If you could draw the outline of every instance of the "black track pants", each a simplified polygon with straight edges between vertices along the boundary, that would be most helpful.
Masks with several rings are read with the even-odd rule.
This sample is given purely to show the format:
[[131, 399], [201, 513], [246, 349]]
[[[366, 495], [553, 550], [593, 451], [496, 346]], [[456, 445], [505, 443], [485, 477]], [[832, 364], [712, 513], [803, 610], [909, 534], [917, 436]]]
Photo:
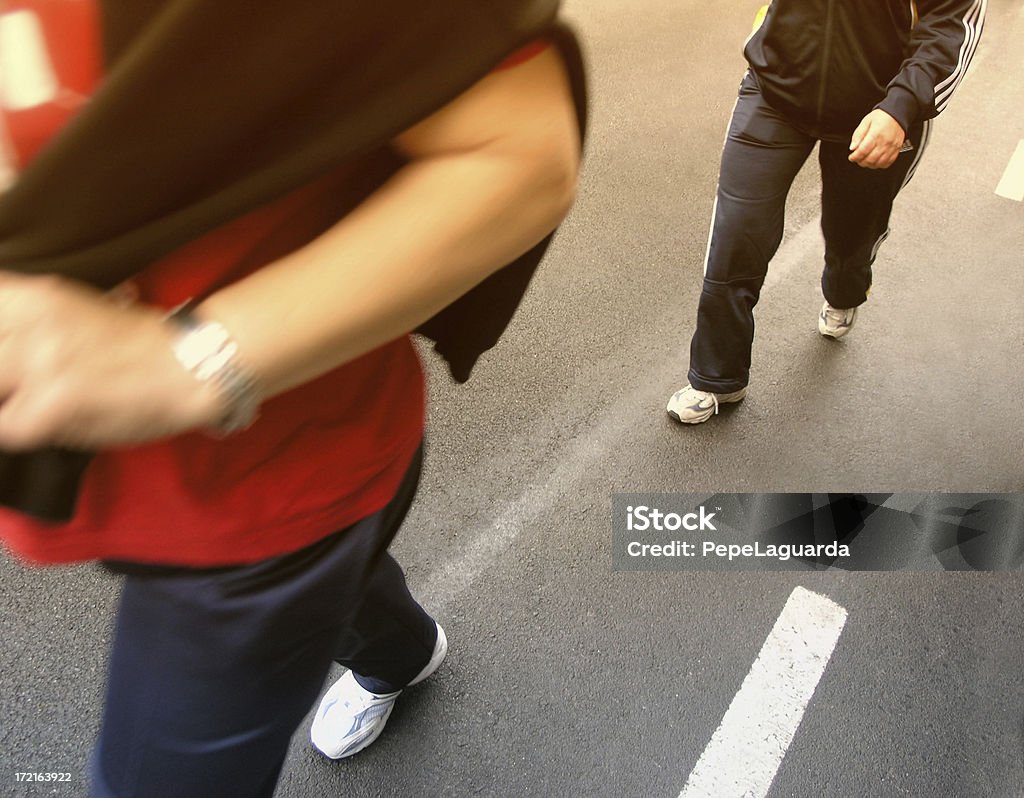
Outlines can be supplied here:
[[[754, 327], [753, 309], [756, 305], [769, 263], [782, 240], [785, 203], [790, 186], [818, 140], [797, 130], [763, 100], [754, 76], [748, 72], [742, 83], [725, 142], [695, 332], [691, 342], [689, 380], [696, 389], [724, 393], [736, 391], [748, 384]], [[912, 148], [900, 154], [893, 166], [879, 170], [867, 169], [849, 162], [849, 142], [820, 142], [819, 153], [822, 181], [822, 226], [825, 242], [825, 261], [821, 285], [825, 299], [835, 308], [851, 308], [864, 302], [871, 285], [873, 262], [879, 246], [886, 236], [893, 199], [912, 175], [927, 142], [930, 123], [918, 123], [906, 136]]]

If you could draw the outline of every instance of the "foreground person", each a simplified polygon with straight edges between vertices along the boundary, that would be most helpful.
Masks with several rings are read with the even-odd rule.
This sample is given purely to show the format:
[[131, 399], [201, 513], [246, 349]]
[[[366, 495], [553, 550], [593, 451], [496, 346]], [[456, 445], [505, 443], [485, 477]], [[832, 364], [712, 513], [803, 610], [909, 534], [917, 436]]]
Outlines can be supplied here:
[[[386, 551], [415, 495], [422, 450], [424, 395], [422, 370], [407, 333], [425, 322], [460, 380], [497, 332], [474, 344], [472, 299], [494, 279], [512, 281], [512, 308], [528, 277], [505, 277], [510, 261], [531, 268], [573, 200], [580, 148], [580, 90], [572, 36], [555, 25], [557, 2], [446, 3], [443, 12], [413, 4], [261, 3], [24, 1], [0, 16], [0, 24], [20, 45], [4, 54], [4, 172], [12, 180], [0, 205], [0, 450], [22, 453], [4, 486], [15, 508], [0, 511], [0, 536], [15, 554], [40, 563], [100, 560], [125, 577], [116, 622], [101, 735], [94, 756], [91, 790], [94, 796], [270, 796], [293, 733], [315, 699], [333, 660], [351, 669], [328, 693], [316, 714], [312, 741], [329, 757], [349, 756], [377, 738], [400, 691], [435, 671], [448, 649], [444, 632], [410, 595], [400, 568]], [[79, 481], [37, 468], [88, 449]], [[459, 317], [436, 316], [460, 297]], [[70, 518], [52, 497], [70, 493]]]

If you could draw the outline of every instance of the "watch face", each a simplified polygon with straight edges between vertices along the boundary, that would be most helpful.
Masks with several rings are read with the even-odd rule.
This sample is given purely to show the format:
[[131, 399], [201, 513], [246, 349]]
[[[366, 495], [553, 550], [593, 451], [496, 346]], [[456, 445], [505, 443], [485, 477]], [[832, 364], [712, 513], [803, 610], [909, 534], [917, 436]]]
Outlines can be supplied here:
[[227, 364], [234, 355], [237, 349], [222, 326], [214, 323], [204, 323], [186, 332], [179, 338], [174, 347], [175, 355], [185, 368], [193, 372], [201, 379], [206, 380]]

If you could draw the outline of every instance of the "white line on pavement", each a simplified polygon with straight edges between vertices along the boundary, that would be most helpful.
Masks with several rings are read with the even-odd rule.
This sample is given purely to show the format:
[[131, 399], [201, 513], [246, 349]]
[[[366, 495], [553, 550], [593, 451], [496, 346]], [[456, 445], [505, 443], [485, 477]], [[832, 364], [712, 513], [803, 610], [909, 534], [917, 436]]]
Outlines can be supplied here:
[[679, 798], [765, 798], [817, 685], [829, 661], [846, 621], [847, 610], [824, 597], [798, 586], [790, 596], [751, 669], [689, 777]]
[[664, 362], [638, 382], [638, 389], [619, 402], [583, 435], [574, 439], [556, 461], [557, 465], [542, 483], [527, 486], [512, 500], [497, 510], [494, 520], [487, 528], [476, 530], [459, 555], [429, 575], [414, 591], [431, 611], [447, 608], [489, 568], [513, 548], [521, 531], [537, 526], [559, 501], [573, 494], [576, 483], [591, 470], [591, 465], [608, 457], [608, 453], [624, 445], [636, 429], [638, 415], [649, 413], [656, 419], [669, 395], [662, 383], [665, 375], [681, 370], [676, 359]]
[[[424, 605], [434, 611], [445, 609], [472, 586], [483, 573], [513, 548], [521, 531], [535, 524], [565, 496], [571, 495], [576, 484], [588, 471], [590, 464], [603, 459], [627, 442], [638, 424], [649, 423], [645, 417], [658, 418], [673, 388], [680, 388], [685, 382], [687, 350], [681, 349], [637, 375], [635, 392], [621, 398], [583, 435], [574, 439], [568, 448], [556, 458], [557, 467], [539, 484], [525, 487], [517, 496], [495, 512], [493, 521], [485, 527], [473, 529], [459, 555], [415, 585], [414, 591]], [[785, 239], [773, 259], [764, 291], [782, 282], [800, 265], [807, 262], [822, 245], [819, 214]], [[651, 322], [660, 329], [671, 329], [677, 322], [677, 309], [664, 317]], [[572, 416], [579, 408], [573, 403], [554, 410], [550, 417], [557, 419]], [[622, 368], [616, 361], [619, 354], [605, 362], [603, 369], [610, 372]], [[604, 373], [595, 367], [591, 375]]]
[[1011, 157], [1009, 162], [995, 191], [998, 196], [1017, 201], [1024, 201], [1024, 140], [1020, 140], [1014, 153]]
[[821, 216], [819, 212], [801, 227], [794, 235], [789, 235], [772, 259], [763, 286], [762, 291], [771, 289], [785, 280], [796, 267], [807, 267], [808, 262], [816, 264], [820, 268], [824, 245], [821, 230]]

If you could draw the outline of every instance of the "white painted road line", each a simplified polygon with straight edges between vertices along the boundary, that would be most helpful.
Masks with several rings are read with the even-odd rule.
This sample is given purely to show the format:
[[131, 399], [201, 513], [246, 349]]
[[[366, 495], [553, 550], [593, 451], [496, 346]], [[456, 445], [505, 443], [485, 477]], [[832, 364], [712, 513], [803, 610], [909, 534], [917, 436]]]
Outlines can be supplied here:
[[824, 597], [798, 586], [791, 595], [736, 696], [693, 770], [679, 798], [765, 798], [800, 723], [805, 710], [828, 663], [846, 622], [847, 610]]
[[1009, 162], [996, 189], [995, 193], [999, 196], [1020, 202], [1024, 200], [1024, 140], [1020, 140], [1014, 153], [1011, 157]]
[[[467, 531], [467, 541], [458, 555], [414, 587], [419, 600], [433, 612], [440, 613], [447, 609], [479, 579], [484, 572], [512, 550], [521, 532], [535, 525], [561, 500], [575, 491], [578, 483], [590, 470], [590, 464], [600, 461], [627, 443], [637, 427], [664, 413], [664, 402], [671, 393], [685, 382], [687, 354], [677, 350], [638, 375], [634, 382], [638, 388], [601, 413], [601, 420], [571, 442], [570, 446], [556, 457], [556, 468], [537, 485], [526, 488], [494, 514], [494, 522]], [[819, 214], [782, 243], [772, 262], [763, 290], [768, 290], [786, 279], [799, 267], [811, 262], [819, 264], [823, 245]], [[656, 329], [671, 330], [678, 326], [678, 309], [674, 308], [649, 323]], [[597, 383], [601, 374], [617, 372], [621, 367], [615, 354], [591, 370]], [[576, 404], [566, 404], [551, 411], [552, 426], [562, 426], [560, 420], [578, 411]]]
[[783, 244], [772, 259], [762, 289], [762, 293], [773, 288], [788, 278], [793, 271], [799, 268], [807, 268], [809, 264], [820, 269], [824, 250], [824, 242], [821, 230], [821, 216], [819, 212], [801, 227], [795, 234], [787, 236]]

